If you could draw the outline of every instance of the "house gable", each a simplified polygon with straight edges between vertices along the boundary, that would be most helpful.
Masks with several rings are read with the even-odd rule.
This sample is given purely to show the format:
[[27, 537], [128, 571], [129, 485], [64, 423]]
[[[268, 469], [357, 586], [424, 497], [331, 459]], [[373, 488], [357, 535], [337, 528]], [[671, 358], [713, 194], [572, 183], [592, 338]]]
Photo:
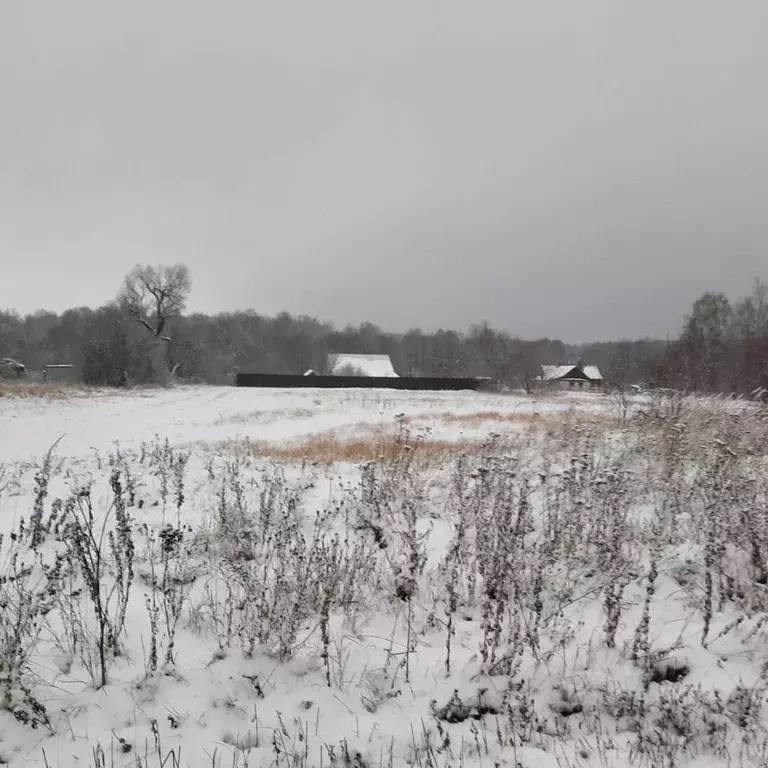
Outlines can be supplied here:
[[542, 366], [543, 375], [542, 378], [546, 381], [558, 381], [574, 379], [588, 380], [589, 378], [577, 365], [561, 365], [559, 366]]

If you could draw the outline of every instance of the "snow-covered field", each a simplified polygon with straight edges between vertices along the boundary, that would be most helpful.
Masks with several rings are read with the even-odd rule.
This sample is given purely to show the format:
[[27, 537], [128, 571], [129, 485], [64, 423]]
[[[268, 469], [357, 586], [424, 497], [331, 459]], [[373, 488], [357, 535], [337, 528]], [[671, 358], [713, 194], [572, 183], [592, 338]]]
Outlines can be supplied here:
[[[31, 397], [0, 397], [0, 461], [40, 458], [56, 439], [62, 438], [57, 453], [71, 457], [83, 457], [96, 451], [114, 450], [116, 445], [133, 450], [158, 435], [178, 445], [187, 442], [247, 438], [275, 441], [289, 440], [313, 433], [361, 424], [393, 426], [395, 415], [402, 413], [421, 417], [429, 425], [442, 413], [473, 413], [479, 410], [529, 414], [568, 410], [575, 402], [562, 397], [545, 404], [516, 397], [497, 397], [485, 394], [349, 390], [345, 391], [240, 389], [229, 387], [185, 387], [165, 392], [145, 390], [126, 395], [116, 395], [105, 390], [92, 392], [75, 390], [72, 397], [59, 400]], [[598, 399], [594, 398], [583, 407], [594, 410], [600, 407]]]
[[33, 766], [354, 766], [360, 768], [399, 766], [767, 766], [768, 584], [767, 420], [757, 408], [673, 400], [634, 402], [625, 419], [622, 404], [599, 396], [532, 398], [509, 395], [367, 391], [279, 391], [185, 386], [171, 391], [73, 392], [71, 397], [0, 397], [0, 764]]

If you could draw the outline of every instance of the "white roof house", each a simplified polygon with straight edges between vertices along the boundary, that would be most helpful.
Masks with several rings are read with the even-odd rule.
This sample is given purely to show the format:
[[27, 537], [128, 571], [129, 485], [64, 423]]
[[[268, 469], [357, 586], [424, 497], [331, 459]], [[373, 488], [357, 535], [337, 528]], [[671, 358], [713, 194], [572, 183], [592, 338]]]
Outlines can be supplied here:
[[[556, 366], [542, 365], [542, 379], [546, 381], [552, 381], [567, 378], [585, 378], [601, 382], [603, 378], [597, 366], [560, 365]], [[579, 370], [583, 375], [579, 375]]]
[[398, 376], [388, 355], [374, 354], [329, 354], [328, 359], [328, 374], [333, 375], [339, 375], [353, 371], [357, 375], [380, 378], [394, 378]]
[[582, 388], [587, 384], [592, 387], [599, 386], [603, 383], [603, 377], [597, 366], [577, 365], [561, 365], [555, 366], [543, 365], [539, 382], [573, 388]]

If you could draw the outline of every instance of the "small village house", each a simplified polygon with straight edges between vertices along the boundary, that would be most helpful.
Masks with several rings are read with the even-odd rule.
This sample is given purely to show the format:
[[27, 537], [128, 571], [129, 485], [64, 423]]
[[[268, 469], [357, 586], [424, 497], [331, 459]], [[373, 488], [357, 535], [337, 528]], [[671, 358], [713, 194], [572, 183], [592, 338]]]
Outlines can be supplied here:
[[585, 365], [581, 362], [574, 365], [543, 365], [541, 374], [536, 380], [536, 384], [541, 387], [570, 391], [575, 390], [593, 390], [603, 386], [603, 376], [596, 366]]

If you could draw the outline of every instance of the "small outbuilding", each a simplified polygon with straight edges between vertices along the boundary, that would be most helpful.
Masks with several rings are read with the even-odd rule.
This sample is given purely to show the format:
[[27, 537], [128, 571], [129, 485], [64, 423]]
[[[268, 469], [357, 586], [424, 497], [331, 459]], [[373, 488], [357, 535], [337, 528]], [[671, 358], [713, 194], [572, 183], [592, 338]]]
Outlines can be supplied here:
[[43, 367], [43, 378], [46, 383], [59, 383], [74, 384], [79, 382], [79, 374], [78, 370], [74, 365], [68, 364], [48, 364]]

